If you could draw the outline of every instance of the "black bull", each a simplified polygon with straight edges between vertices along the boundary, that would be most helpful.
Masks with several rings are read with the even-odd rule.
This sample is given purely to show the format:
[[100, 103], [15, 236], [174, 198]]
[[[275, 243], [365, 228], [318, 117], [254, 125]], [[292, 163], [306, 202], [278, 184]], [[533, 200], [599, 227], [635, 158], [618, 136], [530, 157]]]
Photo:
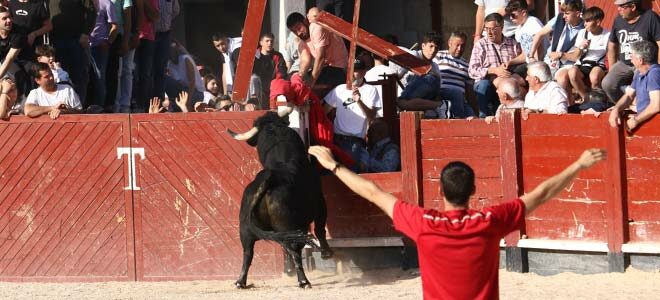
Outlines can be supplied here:
[[246, 133], [238, 134], [228, 131], [236, 140], [245, 140], [250, 145], [256, 147], [263, 169], [245, 189], [242, 199], [239, 218], [240, 222], [240, 238], [243, 249], [243, 263], [241, 273], [235, 284], [237, 288], [246, 288], [247, 274], [253, 258], [255, 242], [260, 239], [278, 242], [293, 261], [295, 266], [300, 288], [312, 287], [304, 273], [302, 262], [302, 250], [308, 241], [307, 233], [311, 222], [315, 222], [314, 232], [320, 244], [323, 258], [329, 258], [332, 253], [325, 236], [325, 230], [327, 211], [325, 201], [322, 193], [320, 177], [315, 163], [310, 162], [304, 145], [298, 134], [288, 126], [288, 121], [280, 117], [275, 112], [268, 112], [254, 121], [254, 127]]

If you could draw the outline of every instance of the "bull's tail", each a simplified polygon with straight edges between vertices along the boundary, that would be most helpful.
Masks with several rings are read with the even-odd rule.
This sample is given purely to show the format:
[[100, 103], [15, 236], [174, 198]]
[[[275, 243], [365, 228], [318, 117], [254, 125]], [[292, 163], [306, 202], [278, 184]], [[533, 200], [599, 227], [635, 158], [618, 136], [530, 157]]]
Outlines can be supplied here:
[[306, 231], [301, 230], [281, 231], [281, 232], [269, 230], [264, 230], [255, 224], [254, 220], [258, 219], [256, 215], [258, 206], [271, 187], [276, 175], [271, 170], [264, 170], [257, 176], [261, 177], [261, 184], [257, 186], [253, 196], [254, 198], [250, 200], [249, 212], [247, 215], [247, 223], [250, 231], [260, 239], [274, 241], [280, 243], [303, 243], [308, 244], [310, 241], [310, 237]]

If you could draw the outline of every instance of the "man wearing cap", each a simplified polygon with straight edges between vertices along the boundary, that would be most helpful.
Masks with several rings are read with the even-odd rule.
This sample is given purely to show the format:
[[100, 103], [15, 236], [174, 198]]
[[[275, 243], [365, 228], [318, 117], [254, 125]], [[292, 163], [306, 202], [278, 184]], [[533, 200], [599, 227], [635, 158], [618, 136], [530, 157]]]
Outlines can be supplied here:
[[[358, 58], [354, 63], [353, 81], [351, 90], [347, 89], [346, 84], [341, 84], [328, 93], [324, 99], [325, 103], [324, 108], [326, 114], [335, 111], [334, 128], [334, 143], [348, 153], [350, 153], [354, 161], [359, 161], [362, 150], [366, 147], [365, 138], [367, 127], [371, 120], [375, 119], [378, 111], [382, 106], [376, 87], [365, 83], [366, 66], [364, 62]], [[357, 163], [355, 168], [357, 171]]]
[[602, 86], [611, 101], [617, 101], [623, 96], [622, 86], [631, 84], [634, 70], [632, 60], [631, 44], [638, 41], [647, 41], [654, 42], [660, 46], [660, 22], [656, 13], [651, 10], [642, 11], [641, 0], [615, 0], [613, 4], [617, 5], [617, 10], [619, 14], [614, 21], [609, 39], [607, 57], [610, 66], [608, 74], [604, 78], [602, 82]]

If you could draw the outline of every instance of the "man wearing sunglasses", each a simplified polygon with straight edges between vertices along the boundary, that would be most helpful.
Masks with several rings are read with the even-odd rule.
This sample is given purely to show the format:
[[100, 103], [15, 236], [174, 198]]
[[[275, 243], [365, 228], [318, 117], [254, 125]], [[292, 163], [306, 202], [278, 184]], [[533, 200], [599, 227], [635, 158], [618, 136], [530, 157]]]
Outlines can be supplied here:
[[607, 57], [609, 62], [610, 68], [608, 73], [603, 80], [602, 86], [610, 100], [614, 102], [618, 101], [623, 95], [623, 91], [621, 87], [631, 84], [633, 76], [634, 68], [631, 59], [632, 57], [631, 46], [634, 42], [641, 41], [646, 41], [655, 42], [660, 46], [660, 22], [656, 13], [651, 10], [642, 11], [641, 4], [641, 0], [615, 0], [613, 4], [617, 5], [617, 10], [619, 14], [614, 21], [609, 40]]

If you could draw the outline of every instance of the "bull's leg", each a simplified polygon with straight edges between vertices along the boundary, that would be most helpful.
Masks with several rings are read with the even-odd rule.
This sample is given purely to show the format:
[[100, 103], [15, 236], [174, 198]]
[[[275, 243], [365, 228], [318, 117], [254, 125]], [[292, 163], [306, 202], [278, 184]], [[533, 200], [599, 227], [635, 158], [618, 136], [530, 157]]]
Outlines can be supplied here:
[[311, 284], [308, 280], [304, 272], [302, 261], [302, 249], [304, 246], [304, 244], [293, 243], [295, 244], [286, 244], [285, 248], [289, 254], [293, 259], [297, 275], [299, 286], [301, 288], [312, 288]]
[[240, 275], [238, 279], [235, 283], [236, 288], [243, 289], [247, 287], [247, 279], [248, 271], [252, 261], [254, 253], [254, 246], [257, 239], [250, 234], [241, 232], [240, 236], [241, 242], [243, 249], [243, 262], [241, 271]]
[[327, 241], [326, 236], [326, 232], [325, 225], [326, 227], [327, 209], [324, 201], [323, 200], [318, 215], [314, 221], [314, 230], [316, 238], [319, 240], [321, 251], [321, 256], [324, 260], [332, 257], [334, 253], [330, 247]]

